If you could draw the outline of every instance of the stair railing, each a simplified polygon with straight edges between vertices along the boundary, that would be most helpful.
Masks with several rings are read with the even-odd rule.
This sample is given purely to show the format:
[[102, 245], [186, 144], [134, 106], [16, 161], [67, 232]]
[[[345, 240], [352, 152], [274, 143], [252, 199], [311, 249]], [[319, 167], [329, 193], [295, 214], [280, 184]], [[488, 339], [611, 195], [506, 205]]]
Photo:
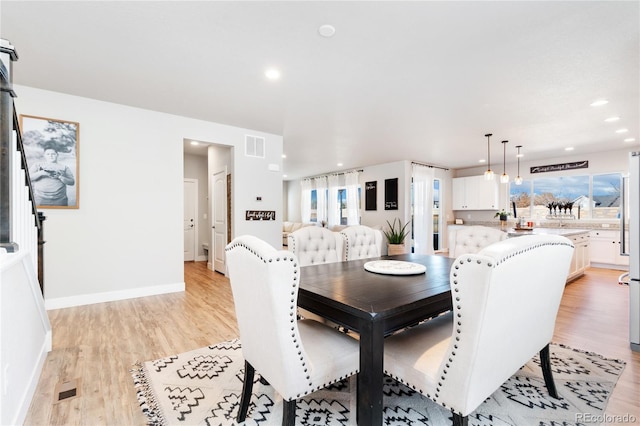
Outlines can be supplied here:
[[14, 253], [20, 250], [25, 250], [31, 254], [32, 262], [36, 270], [41, 290], [44, 295], [44, 285], [43, 250], [44, 240], [43, 229], [44, 215], [38, 211], [30, 178], [17, 116], [13, 99], [16, 95], [13, 89], [11, 76], [12, 62], [17, 60], [18, 56], [13, 47], [7, 40], [0, 39], [0, 248], [9, 253]]

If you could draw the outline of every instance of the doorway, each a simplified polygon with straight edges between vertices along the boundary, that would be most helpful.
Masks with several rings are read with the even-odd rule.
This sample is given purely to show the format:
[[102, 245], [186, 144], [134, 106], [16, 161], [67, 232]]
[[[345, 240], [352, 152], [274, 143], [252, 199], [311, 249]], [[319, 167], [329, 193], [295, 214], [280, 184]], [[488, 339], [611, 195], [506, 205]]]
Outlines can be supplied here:
[[212, 200], [211, 211], [213, 212], [212, 223], [212, 238], [213, 244], [211, 256], [213, 260], [213, 270], [226, 275], [225, 248], [227, 244], [227, 228], [228, 224], [227, 215], [227, 203], [228, 199], [227, 184], [227, 172], [226, 167], [216, 172], [212, 176]]
[[198, 203], [197, 199], [198, 189], [198, 181], [195, 179], [184, 179], [184, 201], [183, 205], [184, 210], [183, 215], [184, 243], [184, 261], [195, 261], [197, 252], [197, 240], [198, 230], [197, 219]]

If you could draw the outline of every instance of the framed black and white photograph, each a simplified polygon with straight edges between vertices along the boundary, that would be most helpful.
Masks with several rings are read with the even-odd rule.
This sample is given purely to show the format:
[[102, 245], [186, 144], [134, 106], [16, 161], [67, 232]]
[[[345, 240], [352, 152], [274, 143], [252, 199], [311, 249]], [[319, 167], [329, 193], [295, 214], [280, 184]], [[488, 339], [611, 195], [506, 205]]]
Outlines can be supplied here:
[[25, 115], [20, 115], [20, 125], [26, 160], [37, 206], [41, 208], [75, 209], [79, 208], [79, 157], [78, 153], [79, 139], [79, 123], [55, 119]]

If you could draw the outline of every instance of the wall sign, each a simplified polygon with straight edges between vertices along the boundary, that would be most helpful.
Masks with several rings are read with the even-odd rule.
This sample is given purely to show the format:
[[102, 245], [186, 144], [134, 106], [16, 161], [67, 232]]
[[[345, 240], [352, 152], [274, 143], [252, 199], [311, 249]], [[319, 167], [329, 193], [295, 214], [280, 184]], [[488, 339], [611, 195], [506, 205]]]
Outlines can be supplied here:
[[371, 181], [365, 183], [365, 210], [369, 211], [372, 210], [377, 210], [377, 181]]
[[577, 169], [588, 168], [588, 161], [577, 161], [579, 162], [574, 162], [559, 164], [540, 166], [530, 167], [530, 174], [538, 173], [551, 172], [569, 170]]
[[267, 211], [251, 210], [247, 210], [246, 213], [246, 220], [275, 220], [276, 218], [276, 212], [274, 211]]
[[398, 210], [398, 178], [394, 178], [392, 179], [385, 179], [385, 210]]

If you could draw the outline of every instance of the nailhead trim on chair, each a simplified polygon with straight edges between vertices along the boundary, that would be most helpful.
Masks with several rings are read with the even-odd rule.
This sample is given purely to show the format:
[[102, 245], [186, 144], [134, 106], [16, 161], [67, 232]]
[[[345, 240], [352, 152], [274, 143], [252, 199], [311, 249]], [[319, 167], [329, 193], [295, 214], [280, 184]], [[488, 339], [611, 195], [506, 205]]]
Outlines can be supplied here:
[[[294, 297], [296, 293], [295, 291], [298, 286], [298, 265], [295, 256], [290, 257], [276, 257], [275, 260], [277, 262], [281, 260], [294, 262], [293, 265], [294, 268], [293, 273], [293, 282], [291, 294], [290, 307], [291, 311], [290, 316], [291, 329], [292, 333], [291, 335], [296, 348], [300, 349], [300, 343], [295, 336], [295, 327], [292, 323], [297, 322], [297, 302]], [[299, 359], [304, 372], [307, 373], [306, 377], [309, 381], [308, 383], [309, 389], [303, 393], [298, 394], [295, 399], [297, 399], [324, 388], [332, 384], [343, 380], [353, 375], [358, 373], [358, 370], [351, 371], [346, 375], [341, 377], [336, 380], [319, 385], [313, 388], [313, 382], [311, 382], [306, 365], [306, 361], [302, 355], [302, 351], [298, 350]], [[230, 251], [238, 247], [243, 248], [253, 254], [265, 263], [274, 261], [274, 258], [265, 259], [252, 249], [242, 243], [236, 243], [226, 247], [225, 251]], [[293, 398], [287, 400], [291, 401]]]
[[[447, 408], [446, 404], [439, 401], [439, 393], [454, 360], [456, 355], [456, 351], [458, 348], [458, 344], [454, 343], [453, 348], [444, 367], [434, 395], [432, 396], [419, 389], [418, 392], [442, 406]], [[495, 264], [490, 261], [486, 263], [488, 267], [492, 268], [502, 263], [507, 261], [515, 256], [540, 247], [550, 245], [562, 245], [574, 247], [572, 243], [557, 242], [551, 243], [547, 242], [530, 246], [525, 249], [510, 253], [497, 260]], [[454, 338], [456, 342], [460, 341], [461, 330], [462, 326], [462, 307], [460, 303], [460, 296], [453, 297], [457, 303], [455, 307], [456, 316], [457, 318]], [[409, 387], [416, 390], [416, 386], [406, 382], [403, 379], [391, 374], [385, 368], [385, 373], [396, 380]], [[459, 271], [460, 265], [471, 262], [472, 258], [468, 258], [459, 260], [458, 264], [454, 264], [454, 269]], [[455, 278], [451, 285], [453, 293], [459, 293], [458, 282]], [[457, 277], [457, 273], [455, 270], [452, 274], [453, 277]], [[482, 264], [482, 260], [478, 259], [476, 264]], [[451, 408], [451, 413], [456, 413], [455, 409]], [[463, 416], [458, 411], [459, 416]]]

